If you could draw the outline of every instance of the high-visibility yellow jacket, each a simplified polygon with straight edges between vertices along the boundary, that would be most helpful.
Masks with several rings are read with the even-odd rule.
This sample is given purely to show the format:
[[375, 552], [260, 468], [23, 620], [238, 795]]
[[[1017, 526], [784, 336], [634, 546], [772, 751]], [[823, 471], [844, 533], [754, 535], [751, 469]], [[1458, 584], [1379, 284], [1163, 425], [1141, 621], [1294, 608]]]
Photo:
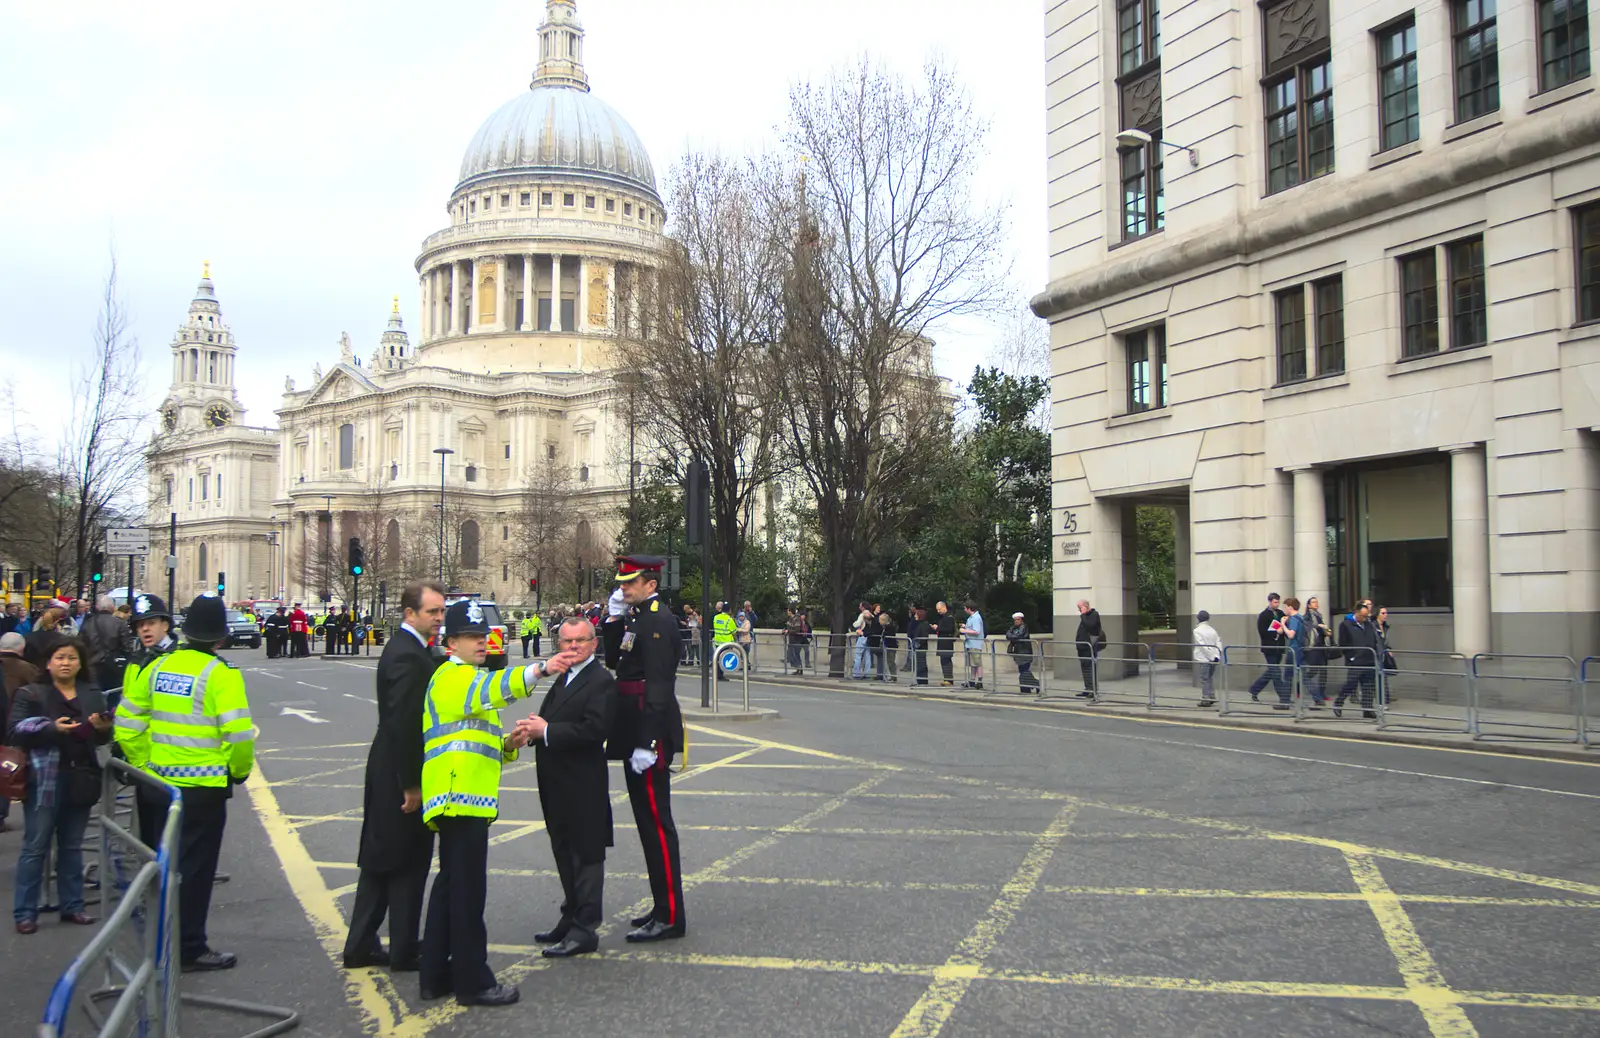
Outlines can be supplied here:
[[521, 623], [520, 634], [521, 637], [530, 637], [542, 634], [542, 621], [535, 613], [523, 618]]
[[719, 644], [733, 642], [737, 627], [733, 617], [725, 613], [717, 613], [713, 620], [714, 642]]
[[428, 687], [423, 715], [424, 743], [422, 790], [424, 821], [434, 828], [437, 816], [497, 817], [501, 763], [517, 759], [517, 751], [504, 752], [499, 709], [533, 691], [526, 682], [526, 667], [510, 667], [497, 671], [474, 667], [453, 656], [435, 671]]
[[253, 769], [255, 734], [242, 673], [212, 653], [186, 648], [162, 655], [134, 675], [126, 688], [115, 719], [115, 737], [127, 761], [178, 787], [226, 787], [231, 780], [244, 780]]

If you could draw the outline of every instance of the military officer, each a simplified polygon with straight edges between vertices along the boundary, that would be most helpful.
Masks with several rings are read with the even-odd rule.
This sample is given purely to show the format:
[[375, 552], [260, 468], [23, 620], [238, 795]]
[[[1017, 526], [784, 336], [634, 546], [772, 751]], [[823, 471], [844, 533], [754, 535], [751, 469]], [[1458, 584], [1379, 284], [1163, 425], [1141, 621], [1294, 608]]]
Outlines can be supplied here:
[[669, 773], [671, 758], [683, 748], [683, 724], [675, 689], [679, 644], [677, 621], [656, 595], [665, 559], [654, 556], [618, 556], [617, 579], [628, 607], [619, 646], [617, 677], [618, 702], [608, 748], [609, 758], [624, 761], [624, 775], [648, 871], [654, 905], [650, 914], [636, 918], [625, 940], [636, 943], [683, 937], [687, 933], [677, 831], [671, 815]]
[[[130, 624], [140, 643], [138, 651], [125, 668], [122, 684], [123, 694], [116, 708], [116, 737], [120, 743], [124, 732], [144, 732], [148, 726], [150, 708], [147, 695], [142, 702], [128, 699], [128, 690], [134, 688], [139, 674], [159, 657], [174, 650], [178, 645], [170, 633], [171, 615], [166, 603], [155, 595], [137, 595], [134, 600]], [[158, 845], [168, 800], [143, 783], [135, 783], [139, 840], [152, 849]]]
[[[180, 965], [184, 971], [223, 970], [237, 965], [236, 955], [212, 950], [207, 943], [206, 924], [232, 785], [247, 780], [254, 764], [254, 729], [242, 675], [213, 651], [228, 638], [225, 605], [213, 594], [196, 597], [184, 619], [185, 646], [160, 656], [139, 672], [127, 689], [124, 702], [138, 704], [126, 720], [119, 716], [115, 737], [129, 763], [145, 769], [181, 791], [183, 806], [179, 858]], [[143, 728], [138, 725], [140, 707], [148, 714]], [[164, 804], [156, 828], [165, 824]]]
[[430, 678], [424, 702], [421, 790], [423, 821], [438, 833], [439, 867], [429, 899], [421, 951], [420, 997], [429, 1001], [453, 992], [461, 1005], [510, 1005], [519, 999], [517, 987], [499, 984], [487, 962], [487, 937], [484, 919], [489, 825], [498, 814], [499, 780], [503, 761], [514, 760], [531, 735], [525, 721], [503, 734], [498, 709], [531, 693], [536, 677], [562, 674], [575, 660], [568, 654], [559, 654], [548, 661], [497, 671], [483, 669], [490, 629], [476, 600], [464, 600], [448, 607], [444, 623], [444, 637], [450, 656]]

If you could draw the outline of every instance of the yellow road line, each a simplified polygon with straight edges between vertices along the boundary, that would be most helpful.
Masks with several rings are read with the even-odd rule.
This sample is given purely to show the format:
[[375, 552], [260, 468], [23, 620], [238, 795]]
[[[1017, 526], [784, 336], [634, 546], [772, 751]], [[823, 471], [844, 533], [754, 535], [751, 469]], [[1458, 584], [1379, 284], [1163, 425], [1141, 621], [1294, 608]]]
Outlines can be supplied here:
[[1408, 996], [1421, 1012], [1435, 1038], [1476, 1038], [1477, 1032], [1404, 908], [1382, 875], [1375, 859], [1369, 854], [1346, 853], [1352, 876], [1367, 900], [1404, 979]]
[[275, 787], [279, 788], [288, 786], [301, 785], [321, 778], [334, 776], [365, 768], [365, 762], [359, 762], [345, 766], [325, 771], [291, 777], [275, 783]]
[[788, 833], [805, 828], [843, 806], [851, 796], [870, 789], [883, 781], [888, 775], [884, 772], [878, 772], [856, 785], [785, 826], [774, 827], [766, 837], [756, 840], [693, 874], [686, 875], [683, 880], [685, 886], [707, 881], [711, 878], [726, 875], [728, 870], [755, 855], [777, 844]]
[[[329, 891], [303, 843], [282, 812], [270, 782], [259, 766], [245, 787], [295, 897], [300, 904], [333, 968], [339, 969], [347, 924], [333, 894]], [[388, 1038], [422, 1038], [436, 1026], [458, 1015], [462, 1008], [449, 1004], [436, 1006], [420, 1013], [410, 1012], [396, 992], [386, 972], [375, 970], [340, 970], [346, 998], [366, 1022], [366, 1028]]]
[[933, 981], [893, 1032], [893, 1038], [932, 1038], [940, 1033], [975, 980], [980, 977], [986, 959], [1016, 916], [1022, 905], [1038, 886], [1045, 868], [1068, 833], [1076, 807], [1069, 804], [1060, 811], [1036, 841], [987, 913], [946, 962], [935, 971]]
[[895, 767], [874, 761], [761, 738], [697, 725], [688, 725], [690, 730], [706, 734], [714, 734], [766, 749], [778, 750], [840, 762], [858, 764], [876, 767]]
[[[258, 750], [258, 755], [276, 755], [339, 749], [362, 748], [370, 747], [370, 742], [356, 742], [351, 743], [305, 746], [271, 747]], [[298, 759], [293, 756], [279, 758], [282, 759]]]
[[[1204, 900], [1216, 899], [1368, 902], [1369, 895], [1359, 892], [1333, 892], [1286, 890], [1227, 890], [1223, 889], [1062, 886], [1049, 885], [1039, 888], [1043, 894], [1077, 896], [1142, 897]], [[1551, 898], [1502, 898], [1498, 897], [1414, 894], [1394, 894], [1395, 899], [1403, 903], [1514, 907], [1547, 907], [1600, 909], [1600, 900], [1586, 900]]]

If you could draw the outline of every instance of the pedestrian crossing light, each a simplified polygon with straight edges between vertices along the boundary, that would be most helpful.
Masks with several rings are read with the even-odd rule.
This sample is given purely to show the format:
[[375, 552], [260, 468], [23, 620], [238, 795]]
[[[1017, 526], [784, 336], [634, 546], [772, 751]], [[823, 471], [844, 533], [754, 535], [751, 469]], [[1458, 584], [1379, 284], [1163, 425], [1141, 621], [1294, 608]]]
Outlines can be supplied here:
[[216, 589], [218, 597], [225, 597], [225, 572], [219, 570], [217, 578]]
[[95, 585], [102, 584], [104, 577], [104, 568], [105, 556], [103, 552], [97, 551], [92, 554], [91, 565], [91, 583]]
[[536, 591], [538, 587], [538, 580], [535, 576], [528, 579], [528, 585], [531, 591]]
[[364, 550], [358, 537], [351, 537], [349, 543], [349, 571], [351, 575], [358, 577], [364, 573]]

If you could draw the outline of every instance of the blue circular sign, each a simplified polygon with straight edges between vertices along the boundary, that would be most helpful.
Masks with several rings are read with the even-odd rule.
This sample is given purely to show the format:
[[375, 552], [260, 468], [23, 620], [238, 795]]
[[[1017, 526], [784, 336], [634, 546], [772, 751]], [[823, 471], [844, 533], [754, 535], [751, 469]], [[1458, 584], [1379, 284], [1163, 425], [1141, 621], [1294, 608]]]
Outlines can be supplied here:
[[740, 655], [738, 651], [733, 649], [723, 650], [719, 655], [718, 660], [719, 667], [725, 671], [730, 672], [734, 672], [738, 670], [740, 666]]

